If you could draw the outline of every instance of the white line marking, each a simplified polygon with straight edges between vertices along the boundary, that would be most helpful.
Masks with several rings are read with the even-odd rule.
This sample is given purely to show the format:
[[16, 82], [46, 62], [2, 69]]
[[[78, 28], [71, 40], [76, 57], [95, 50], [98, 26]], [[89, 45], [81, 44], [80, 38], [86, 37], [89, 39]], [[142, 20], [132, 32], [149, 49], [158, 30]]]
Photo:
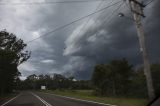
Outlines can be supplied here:
[[[55, 95], [56, 96], [65, 98], [74, 100], [86, 102], [91, 103], [102, 105], [109, 106], [118, 106], [116, 105], [108, 104], [97, 102], [92, 101], [88, 100], [79, 99], [66, 96], [57, 95], [55, 94], [45, 93], [43, 94]], [[42, 91], [41, 93], [43, 93]]]
[[20, 94], [18, 95], [15, 97], [14, 97], [8, 101], [1, 105], [2, 106], [4, 106], [15, 99], [20, 96]]
[[37, 95], [31, 92], [31, 94], [37, 98], [43, 103], [47, 106], [53, 106], [41, 98]]

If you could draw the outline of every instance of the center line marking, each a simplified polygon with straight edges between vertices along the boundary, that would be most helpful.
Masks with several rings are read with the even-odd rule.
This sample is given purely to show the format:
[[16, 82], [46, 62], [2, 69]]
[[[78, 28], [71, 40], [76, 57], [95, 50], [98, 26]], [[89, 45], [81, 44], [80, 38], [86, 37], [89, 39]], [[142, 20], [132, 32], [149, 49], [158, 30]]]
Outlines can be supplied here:
[[41, 98], [37, 95], [31, 92], [31, 94], [37, 98], [43, 103], [47, 106], [53, 106], [47, 102], [43, 99]]

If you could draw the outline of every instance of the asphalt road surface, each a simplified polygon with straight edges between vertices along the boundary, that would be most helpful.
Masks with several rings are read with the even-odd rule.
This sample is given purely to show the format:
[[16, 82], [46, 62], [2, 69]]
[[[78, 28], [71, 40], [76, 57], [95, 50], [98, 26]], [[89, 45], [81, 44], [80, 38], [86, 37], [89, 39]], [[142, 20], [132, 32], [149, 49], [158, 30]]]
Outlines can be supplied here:
[[151, 105], [152, 106], [160, 106], [160, 97], [158, 98], [156, 98], [158, 99], [154, 101]]
[[89, 101], [81, 100], [67, 97], [59, 96], [51, 94], [44, 93], [38, 92], [21, 92], [20, 94], [13, 98], [1, 105], [2, 106], [116, 106], [114, 105], [100, 103]]

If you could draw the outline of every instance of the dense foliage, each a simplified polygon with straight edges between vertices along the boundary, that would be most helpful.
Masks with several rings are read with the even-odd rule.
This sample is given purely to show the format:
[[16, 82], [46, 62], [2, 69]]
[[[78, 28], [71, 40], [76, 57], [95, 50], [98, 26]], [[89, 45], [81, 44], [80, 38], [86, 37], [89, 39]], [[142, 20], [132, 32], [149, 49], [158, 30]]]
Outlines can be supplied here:
[[121, 60], [114, 60], [112, 61], [108, 64], [104, 64], [96, 65], [93, 73], [92, 80], [93, 83], [95, 87], [95, 90], [103, 96], [104, 95], [121, 95], [125, 94], [128, 89], [129, 89], [129, 85], [132, 73], [133, 73], [132, 66], [129, 65], [127, 61], [128, 60], [123, 59]]
[[[134, 72], [134, 76], [132, 80], [130, 81], [132, 81], [130, 85], [131, 85], [130, 90], [129, 94], [130, 93], [132, 95], [138, 97], [136, 96], [141, 97], [147, 97], [147, 87], [145, 75], [143, 69], [143, 67], [140, 67], [139, 69]], [[160, 87], [160, 76], [159, 78], [160, 72], [160, 64], [152, 64], [151, 66], [151, 70], [153, 82], [153, 84], [155, 91], [156, 96], [159, 96], [160, 94], [160, 89], [159, 91]]]
[[17, 68], [18, 66], [19, 65], [24, 62], [30, 57], [30, 53], [27, 51], [23, 51], [24, 49], [27, 45], [21, 39], [17, 39], [15, 35], [6, 31], [0, 31], [0, 95], [2, 95], [6, 93], [12, 92], [16, 84], [17, 79], [18, 81], [18, 75], [19, 77], [20, 73]]
[[[141, 67], [136, 70], [133, 70], [132, 66], [128, 64], [127, 60], [123, 59], [121, 60], [114, 60], [107, 64], [99, 64], [95, 66], [94, 71], [92, 77], [92, 82], [94, 86], [95, 92], [97, 95], [106, 96], [124, 96], [141, 97], [147, 97], [147, 90], [146, 81], [144, 73], [143, 68]], [[152, 66], [151, 64], [151, 69], [154, 87], [157, 96], [158, 95], [160, 94], [159, 88], [160, 90], [160, 76], [159, 78], [160, 72], [160, 64], [153, 64]]]

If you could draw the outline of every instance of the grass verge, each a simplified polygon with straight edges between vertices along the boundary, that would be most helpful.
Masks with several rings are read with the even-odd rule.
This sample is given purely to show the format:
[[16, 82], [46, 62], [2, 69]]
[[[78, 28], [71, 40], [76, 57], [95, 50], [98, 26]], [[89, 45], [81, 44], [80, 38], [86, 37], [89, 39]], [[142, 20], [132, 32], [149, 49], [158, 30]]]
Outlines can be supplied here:
[[147, 104], [147, 100], [145, 99], [134, 98], [122, 97], [102, 97], [96, 96], [92, 94], [92, 90], [53, 90], [55, 91], [50, 90], [46, 90], [44, 91], [40, 91], [42, 92], [51, 93], [64, 96], [72, 97], [80, 99], [89, 100], [93, 101], [98, 102], [109, 104], [113, 104], [119, 106], [146, 106]]

